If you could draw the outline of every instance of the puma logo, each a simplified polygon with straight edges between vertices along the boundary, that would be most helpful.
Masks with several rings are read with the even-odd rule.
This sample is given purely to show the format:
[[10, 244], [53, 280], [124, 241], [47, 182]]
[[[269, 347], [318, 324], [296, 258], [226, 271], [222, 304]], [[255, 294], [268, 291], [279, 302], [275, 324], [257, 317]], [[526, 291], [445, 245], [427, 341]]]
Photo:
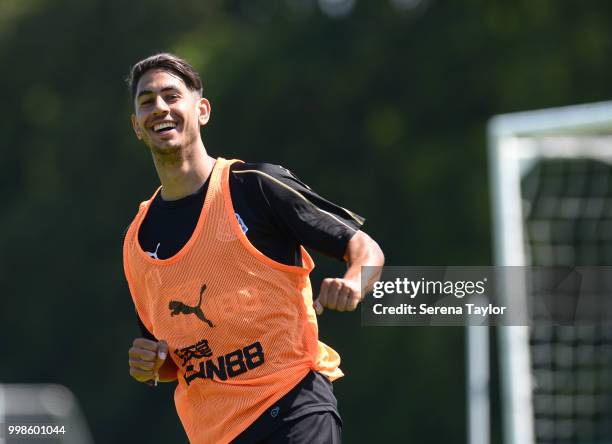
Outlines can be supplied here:
[[180, 301], [173, 300], [169, 302], [169, 308], [171, 311], [171, 316], [182, 314], [188, 315], [189, 314], [194, 314], [202, 321], [206, 323], [211, 327], [214, 327], [213, 323], [207, 319], [204, 313], [201, 308], [202, 298], [204, 293], [206, 289], [206, 284], [204, 284], [200, 291], [200, 297], [199, 301], [197, 305], [192, 307], [192, 306], [187, 305]]
[[158, 255], [157, 257], [158, 250], [160, 246], [160, 243], [158, 243], [154, 252], [153, 253], [146, 251], [145, 252], [147, 255], [154, 259], [160, 260], [159, 259]]

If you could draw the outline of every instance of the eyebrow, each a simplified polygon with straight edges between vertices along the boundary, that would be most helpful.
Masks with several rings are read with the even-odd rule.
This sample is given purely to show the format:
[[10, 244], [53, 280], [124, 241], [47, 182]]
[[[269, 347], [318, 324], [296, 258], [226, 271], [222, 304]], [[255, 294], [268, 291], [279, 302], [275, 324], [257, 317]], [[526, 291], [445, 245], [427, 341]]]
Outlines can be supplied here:
[[[166, 86], [160, 90], [160, 92], [171, 91], [175, 91], [180, 92], [179, 88], [175, 86]], [[137, 98], [139, 98], [144, 95], [150, 94], [154, 94], [154, 91], [150, 90], [143, 90], [138, 93]]]

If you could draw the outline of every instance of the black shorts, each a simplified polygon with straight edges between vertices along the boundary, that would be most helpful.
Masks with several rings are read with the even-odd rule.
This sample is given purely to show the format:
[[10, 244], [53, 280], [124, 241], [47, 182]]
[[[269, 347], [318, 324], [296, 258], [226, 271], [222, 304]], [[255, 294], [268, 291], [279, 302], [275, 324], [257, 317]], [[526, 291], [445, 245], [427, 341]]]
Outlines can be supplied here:
[[265, 439], [257, 444], [341, 444], [341, 427], [337, 418], [332, 412], [319, 412], [306, 415], [298, 418], [285, 424]]
[[334, 444], [340, 442], [340, 433], [342, 422], [337, 409], [337, 402], [333, 392], [332, 383], [324, 376], [311, 370], [294, 388], [264, 411], [253, 423], [233, 440], [231, 444], [296, 444], [307, 443]]

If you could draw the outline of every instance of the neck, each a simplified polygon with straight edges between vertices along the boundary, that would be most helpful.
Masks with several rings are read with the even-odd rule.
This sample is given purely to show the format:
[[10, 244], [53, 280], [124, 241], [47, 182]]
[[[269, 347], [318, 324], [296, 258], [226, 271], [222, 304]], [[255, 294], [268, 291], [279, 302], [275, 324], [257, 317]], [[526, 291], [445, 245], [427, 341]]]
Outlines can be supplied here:
[[161, 193], [161, 197], [165, 200], [176, 200], [195, 193], [204, 183], [210, 175], [215, 162], [215, 158], [209, 157], [201, 140], [190, 149], [181, 149], [165, 152], [153, 151], [153, 160], [162, 186]]

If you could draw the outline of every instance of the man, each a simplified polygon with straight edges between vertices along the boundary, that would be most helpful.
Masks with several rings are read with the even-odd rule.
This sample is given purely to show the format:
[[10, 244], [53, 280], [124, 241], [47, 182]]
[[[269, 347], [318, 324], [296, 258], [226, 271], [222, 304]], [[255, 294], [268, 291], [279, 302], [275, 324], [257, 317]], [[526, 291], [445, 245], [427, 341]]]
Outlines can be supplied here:
[[[361, 266], [381, 267], [385, 259], [377, 243], [359, 229], [364, 219], [321, 198], [283, 167], [267, 164], [248, 164], [208, 156], [199, 129], [210, 119], [211, 105], [202, 95], [202, 80], [188, 63], [170, 54], [157, 54], [135, 64], [128, 79], [135, 109], [131, 119], [136, 136], [150, 148], [161, 186], [148, 201], [143, 202], [124, 239], [124, 268], [143, 334], [129, 350], [130, 375], [139, 382], [178, 381], [175, 396], [176, 409], [191, 443], [340, 443], [340, 419], [330, 383], [341, 376], [338, 353], [318, 340], [317, 322], [308, 275], [314, 264], [302, 244], [347, 262], [348, 268], [343, 277], [324, 279], [316, 305], [318, 314], [325, 308], [341, 311], [354, 311], [361, 299]], [[366, 279], [370, 287], [380, 274], [377, 267]]]

